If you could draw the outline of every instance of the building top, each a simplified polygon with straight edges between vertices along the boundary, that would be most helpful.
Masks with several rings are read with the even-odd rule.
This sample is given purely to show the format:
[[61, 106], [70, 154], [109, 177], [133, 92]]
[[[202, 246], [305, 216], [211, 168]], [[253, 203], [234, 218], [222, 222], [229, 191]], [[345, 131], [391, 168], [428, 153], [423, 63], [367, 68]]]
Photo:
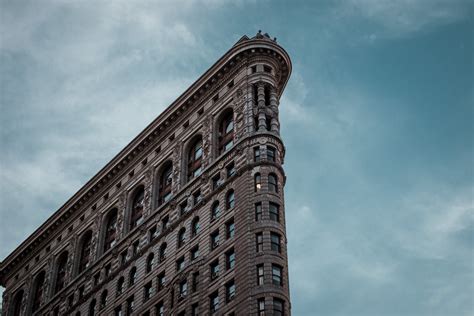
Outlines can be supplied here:
[[276, 43], [276, 38], [272, 39], [267, 33], [263, 34], [259, 31], [253, 38], [249, 38], [245, 35], [239, 39], [233, 47], [228, 51], [169, 106], [77, 192], [11, 253], [0, 264], [0, 285], [5, 286], [5, 279], [25, 260], [31, 258], [44, 243], [49, 241], [61, 227], [76, 217], [94, 202], [105, 188], [115, 181], [123, 169], [134, 163], [136, 158], [142, 153], [147, 151], [160, 139], [172, 133], [171, 127], [173, 122], [182, 116], [197, 110], [222, 83], [223, 79], [235, 68], [244, 65], [247, 58], [260, 55], [271, 56], [279, 63], [279, 71], [277, 75], [277, 92], [280, 96], [289, 78], [292, 68], [290, 58], [284, 49]]

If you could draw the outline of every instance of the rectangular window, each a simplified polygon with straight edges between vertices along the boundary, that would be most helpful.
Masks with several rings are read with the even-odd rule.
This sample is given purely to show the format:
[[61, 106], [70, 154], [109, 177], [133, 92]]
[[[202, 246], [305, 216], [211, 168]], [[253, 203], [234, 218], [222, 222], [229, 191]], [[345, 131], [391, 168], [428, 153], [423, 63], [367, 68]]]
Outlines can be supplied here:
[[273, 315], [276, 316], [284, 316], [284, 301], [280, 299], [276, 298], [273, 298]]
[[256, 236], [256, 251], [259, 252], [263, 252], [263, 233], [257, 233]]
[[132, 256], [136, 256], [138, 254], [139, 248], [139, 240], [138, 240], [134, 242], [132, 246]]
[[229, 239], [233, 238], [235, 234], [235, 228], [234, 219], [232, 219], [226, 223], [226, 238]]
[[272, 264], [272, 283], [275, 285], [283, 286], [282, 277], [282, 267], [279, 266], [275, 264]]
[[154, 240], [158, 237], [158, 233], [156, 225], [152, 227], [151, 227], [149, 231], [149, 240], [150, 242]]
[[218, 247], [219, 245], [219, 232], [218, 230], [213, 233], [212, 233], [210, 237], [211, 241], [211, 249], [214, 249]]
[[235, 297], [235, 283], [233, 279], [226, 284], [226, 301], [228, 302], [232, 301]]
[[98, 285], [100, 281], [100, 272], [99, 272], [95, 274], [94, 277], [94, 286]]
[[183, 201], [180, 205], [180, 215], [184, 215], [187, 212], [188, 208], [187, 200]]
[[229, 178], [233, 176], [235, 174], [236, 170], [235, 171], [235, 166], [234, 162], [232, 162], [226, 167], [227, 173], [227, 178]]
[[198, 316], [199, 314], [199, 307], [198, 303], [196, 303], [192, 305], [191, 310], [191, 316]]
[[199, 256], [199, 248], [200, 247], [196, 246], [195, 247], [191, 249], [190, 254], [191, 254], [190, 256], [192, 261], [197, 259]]
[[259, 264], [258, 266], [257, 264], [257, 285], [263, 285], [264, 283], [264, 266], [263, 264]]
[[187, 295], [188, 288], [187, 281], [185, 280], [181, 282], [179, 286], [179, 297], [182, 299], [186, 297]]
[[192, 282], [193, 292], [196, 292], [199, 288], [199, 272], [195, 272], [194, 274], [193, 272]]
[[157, 285], [158, 291], [163, 289], [165, 285], [166, 280], [165, 277], [165, 272], [163, 272], [159, 274], [157, 278], [158, 282], [158, 287]]
[[105, 273], [105, 277], [108, 277], [110, 275], [111, 271], [111, 265], [110, 263], [106, 265], [104, 269]]
[[281, 253], [281, 240], [280, 235], [275, 233], [271, 233], [271, 247], [272, 251], [276, 251], [280, 253]]
[[222, 183], [220, 176], [220, 174], [215, 175], [212, 179], [212, 186], [213, 190], [216, 190]]
[[196, 205], [200, 203], [202, 199], [201, 191], [199, 190], [197, 191], [193, 194], [194, 205]]
[[278, 205], [274, 203], [270, 203], [269, 206], [270, 219], [274, 221], [280, 222], [279, 211], [279, 205]]
[[260, 160], [260, 147], [254, 147], [254, 162], [259, 162]]
[[210, 268], [211, 274], [211, 278], [212, 280], [216, 279], [219, 275], [219, 264], [218, 260], [215, 260], [212, 264], [211, 262]]
[[122, 313], [122, 306], [119, 306], [115, 308], [114, 313], [115, 316], [120, 316], [124, 315]]
[[126, 315], [129, 316], [127, 315], [132, 315], [134, 311], [134, 296], [131, 296], [131, 297], [127, 299], [127, 306]]
[[262, 203], [260, 202], [255, 204], [255, 220], [258, 221], [262, 220]]
[[267, 160], [273, 162], [275, 162], [275, 156], [276, 152], [275, 148], [271, 147], [272, 146], [267, 146], [266, 154], [267, 156]]
[[259, 298], [257, 302], [258, 308], [258, 316], [265, 316], [265, 298]]
[[183, 270], [185, 266], [185, 260], [184, 256], [180, 257], [176, 262], [176, 269], [178, 272]]
[[233, 247], [232, 249], [226, 252], [226, 266], [227, 270], [233, 269], [235, 265], [235, 253]]
[[155, 305], [155, 314], [158, 316], [164, 316], [164, 304], [163, 302], [159, 302], [159, 303]]
[[169, 218], [170, 217], [166, 216], [162, 219], [162, 230], [164, 230], [168, 228], [169, 222]]
[[218, 293], [217, 291], [212, 294], [211, 294], [209, 298], [210, 298], [210, 309], [211, 313], [215, 313], [218, 311], [219, 307], [219, 298]]
[[145, 283], [144, 290], [144, 300], [146, 301], [151, 298], [152, 294], [153, 296], [153, 290], [152, 283], [151, 281], [146, 284]]

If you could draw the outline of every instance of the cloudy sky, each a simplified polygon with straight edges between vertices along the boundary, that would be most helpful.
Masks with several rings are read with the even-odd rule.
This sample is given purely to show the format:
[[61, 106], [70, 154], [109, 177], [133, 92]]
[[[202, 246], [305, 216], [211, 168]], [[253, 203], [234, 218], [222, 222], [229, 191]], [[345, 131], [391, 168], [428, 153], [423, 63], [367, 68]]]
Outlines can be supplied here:
[[4, 258], [221, 56], [244, 34], [253, 35], [260, 29], [276, 37], [292, 58], [294, 67], [291, 79], [281, 101], [282, 135], [287, 147], [285, 166], [288, 179], [285, 190], [292, 305], [293, 315], [472, 315], [474, 290], [473, 251], [474, 221], [473, 192], [474, 123], [473, 64], [473, 1], [406, 0], [286, 1], [130, 1], [1, 1], [0, 5], [0, 133], [1, 137], [0, 174], [0, 259]]

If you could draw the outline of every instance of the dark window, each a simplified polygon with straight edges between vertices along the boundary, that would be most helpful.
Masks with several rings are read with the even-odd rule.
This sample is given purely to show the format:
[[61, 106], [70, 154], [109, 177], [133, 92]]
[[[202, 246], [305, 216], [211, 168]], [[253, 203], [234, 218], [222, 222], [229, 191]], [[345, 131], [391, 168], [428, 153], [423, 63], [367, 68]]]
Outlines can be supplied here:
[[271, 173], [268, 176], [268, 188], [270, 192], [274, 192], [277, 193], [278, 191], [278, 186], [277, 177], [275, 174]]
[[234, 85], [234, 80], [231, 80], [227, 85], [228, 88], [232, 88]]
[[129, 286], [131, 286], [135, 284], [136, 278], [136, 274], [137, 270], [136, 267], [132, 267], [129, 273]]
[[186, 199], [185, 201], [180, 204], [180, 214], [183, 215], [188, 211], [188, 204]]
[[260, 221], [262, 218], [262, 204], [259, 202], [255, 204], [255, 219], [256, 221]]
[[159, 258], [160, 262], [162, 262], [166, 259], [166, 255], [167, 245], [168, 244], [164, 243], [160, 246], [159, 254]]
[[233, 247], [232, 249], [226, 252], [226, 266], [227, 270], [233, 269], [235, 265], [235, 253]]
[[221, 154], [231, 148], [233, 144], [234, 128], [233, 111], [229, 110], [224, 115], [221, 120], [219, 124], [218, 139], [218, 149], [219, 149], [218, 153]]
[[178, 272], [183, 270], [185, 266], [185, 260], [184, 256], [180, 257], [176, 262], [176, 269]]
[[194, 141], [188, 153], [188, 162], [187, 164], [188, 168], [188, 172], [187, 176], [188, 180], [200, 175], [202, 171], [202, 157], [203, 153], [202, 144], [202, 137], [200, 137]]
[[38, 310], [42, 303], [44, 294], [45, 273], [46, 272], [42, 271], [36, 276], [34, 284], [33, 300], [32, 301], [32, 312], [34, 312]]
[[105, 228], [105, 234], [103, 251], [105, 252], [114, 246], [116, 242], [117, 226], [117, 209], [113, 209], [108, 215]]
[[271, 147], [272, 146], [267, 146], [266, 150], [267, 160], [273, 162], [275, 162], [275, 154], [276, 152], [275, 148]]
[[135, 193], [131, 207], [130, 228], [131, 229], [132, 229], [138, 226], [143, 221], [144, 201], [144, 188], [140, 187], [136, 193]]
[[257, 66], [253, 66], [252, 65], [251, 70], [252, 73], [256, 73], [257, 71]]
[[200, 226], [199, 217], [197, 217], [193, 219], [192, 224], [192, 235], [194, 238], [198, 234], [200, 230]]
[[114, 316], [122, 316], [122, 307], [121, 305], [117, 307], [114, 309]]
[[262, 252], [263, 250], [263, 233], [257, 233], [256, 236], [256, 251], [258, 252]]
[[120, 264], [123, 265], [126, 263], [127, 259], [128, 252], [129, 251], [125, 250], [120, 254]]
[[166, 230], [168, 228], [169, 224], [169, 218], [170, 217], [166, 216], [162, 219], [162, 230]]
[[132, 245], [132, 257], [136, 256], [138, 254], [139, 248], [139, 240], [136, 240]]
[[193, 292], [196, 292], [198, 290], [199, 286], [199, 272], [195, 272], [194, 274], [193, 272], [193, 278], [192, 280]]
[[96, 311], [96, 299], [94, 299], [90, 302], [89, 307], [89, 316], [94, 316]]
[[220, 211], [219, 202], [217, 201], [215, 201], [212, 206], [211, 209], [211, 220], [213, 220], [217, 219], [220, 215]]
[[159, 302], [156, 306], [155, 304], [155, 314], [158, 316], [164, 316], [164, 304], [163, 302]]
[[258, 316], [265, 316], [265, 298], [259, 298], [257, 302], [258, 308]]
[[72, 294], [68, 296], [67, 301], [67, 306], [69, 310], [72, 306], [74, 302], [74, 293], [72, 293]]
[[212, 178], [212, 186], [213, 190], [216, 190], [222, 183], [220, 176], [220, 173], [216, 175]]
[[150, 253], [147, 258], [146, 268], [146, 272], [148, 273], [152, 271], [154, 264], [154, 253]]
[[191, 249], [191, 260], [196, 260], [199, 256], [199, 248], [200, 247], [196, 246], [195, 247]]
[[235, 203], [235, 197], [234, 190], [230, 189], [232, 190], [229, 190], [226, 196], [226, 209], [230, 209], [234, 207]]
[[254, 162], [259, 162], [260, 160], [260, 148], [258, 147], [254, 147]]
[[270, 66], [264, 65], [263, 68], [264, 72], [269, 73], [271, 73], [272, 69]]
[[278, 222], [280, 221], [279, 212], [279, 207], [278, 205], [274, 203], [270, 203], [269, 205], [270, 219]]
[[132, 315], [134, 311], [134, 296], [132, 296], [127, 299], [127, 306], [126, 315]]
[[150, 242], [156, 239], [158, 236], [159, 235], [158, 232], [156, 225], [152, 227], [151, 227], [149, 231], [149, 240]]
[[235, 297], [235, 283], [233, 279], [226, 284], [226, 301], [228, 302], [232, 301]]
[[145, 283], [144, 290], [144, 300], [146, 301], [151, 298], [152, 294], [153, 296], [153, 290], [152, 283], [151, 281], [146, 284]]
[[218, 260], [213, 261], [210, 266], [211, 274], [211, 278], [212, 280], [216, 279], [219, 275], [219, 264]]
[[111, 271], [111, 265], [110, 263], [106, 265], [105, 265], [104, 269], [104, 273], [106, 278], [110, 275]]
[[235, 166], [234, 162], [231, 162], [227, 167], [226, 165], [226, 170], [227, 178], [230, 178], [236, 173]]
[[178, 233], [178, 237], [177, 244], [178, 248], [183, 246], [185, 242], [185, 235], [186, 231], [184, 227], [183, 228], [182, 227]]
[[187, 280], [184, 280], [180, 282], [179, 287], [179, 292], [180, 298], [183, 298], [187, 296], [188, 290]]
[[158, 205], [161, 205], [167, 202], [171, 199], [172, 193], [172, 172], [173, 170], [171, 162], [167, 162], [164, 167], [160, 175], [159, 180]]
[[107, 290], [104, 290], [101, 295], [100, 304], [101, 309], [105, 307], [107, 303], [108, 294]]
[[283, 285], [282, 278], [282, 267], [279, 266], [275, 264], [272, 264], [272, 283], [275, 285]]
[[273, 298], [273, 315], [276, 316], [284, 316], [284, 301], [280, 299], [276, 298]]
[[191, 310], [191, 316], [198, 316], [199, 314], [199, 307], [198, 303], [196, 303], [192, 305]]
[[235, 233], [235, 226], [233, 218], [231, 220], [226, 223], [226, 238], [229, 239], [233, 238]]
[[210, 235], [211, 243], [211, 249], [214, 249], [218, 247], [219, 245], [220, 239], [219, 235], [219, 231], [218, 230], [214, 232]]
[[203, 197], [200, 190], [196, 191], [193, 195], [193, 200], [194, 206], [200, 203], [201, 202]]
[[166, 280], [165, 276], [165, 272], [163, 272], [159, 274], [157, 278], [158, 282], [158, 287], [157, 285], [158, 291], [164, 288]]
[[69, 252], [65, 251], [59, 257], [57, 261], [56, 278], [55, 289], [55, 293], [59, 292], [60, 290], [64, 288], [66, 280], [66, 274], [68, 257], [68, 253]]
[[93, 278], [93, 282], [94, 286], [98, 285], [100, 280], [100, 272], [99, 272], [95, 274]]
[[264, 266], [263, 264], [259, 264], [258, 266], [257, 264], [257, 285], [263, 285], [264, 283]]
[[123, 276], [119, 278], [117, 282], [117, 295], [119, 295], [123, 293], [124, 287], [125, 279]]
[[219, 298], [218, 293], [217, 291], [210, 295], [210, 309], [211, 313], [215, 313], [218, 311], [219, 307]]
[[255, 192], [258, 192], [261, 188], [261, 177], [260, 173], [256, 173], [254, 177], [254, 188]]
[[280, 235], [275, 233], [271, 233], [271, 249], [280, 253], [281, 251], [281, 239]]
[[15, 294], [12, 304], [12, 315], [15, 316], [19, 316], [21, 312], [22, 308], [22, 304], [24, 293], [24, 292], [22, 289]]
[[92, 231], [89, 230], [83, 235], [81, 244], [80, 255], [78, 273], [80, 273], [86, 269], [89, 265], [91, 261], [91, 253], [92, 235]]

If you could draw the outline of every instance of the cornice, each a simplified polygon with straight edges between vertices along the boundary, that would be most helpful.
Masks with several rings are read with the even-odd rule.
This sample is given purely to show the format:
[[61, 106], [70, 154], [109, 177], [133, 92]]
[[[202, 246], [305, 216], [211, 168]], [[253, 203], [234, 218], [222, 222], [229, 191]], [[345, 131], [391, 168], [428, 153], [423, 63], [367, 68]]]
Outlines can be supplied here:
[[0, 263], [0, 285], [5, 286], [5, 278], [14, 267], [20, 265], [22, 261], [29, 257], [33, 251], [58, 230], [60, 226], [68, 220], [98, 195], [102, 188], [115, 180], [122, 170], [134, 162], [135, 158], [154, 144], [154, 142], [164, 134], [168, 133], [173, 122], [184, 113], [202, 103], [208, 96], [208, 92], [220, 84], [225, 75], [243, 61], [251, 57], [259, 55], [274, 58], [279, 64], [280, 80], [276, 83], [279, 97], [284, 89], [291, 73], [291, 61], [286, 51], [273, 40], [260, 34], [249, 40], [245, 35], [169, 106], [90, 180], [20, 245]]

